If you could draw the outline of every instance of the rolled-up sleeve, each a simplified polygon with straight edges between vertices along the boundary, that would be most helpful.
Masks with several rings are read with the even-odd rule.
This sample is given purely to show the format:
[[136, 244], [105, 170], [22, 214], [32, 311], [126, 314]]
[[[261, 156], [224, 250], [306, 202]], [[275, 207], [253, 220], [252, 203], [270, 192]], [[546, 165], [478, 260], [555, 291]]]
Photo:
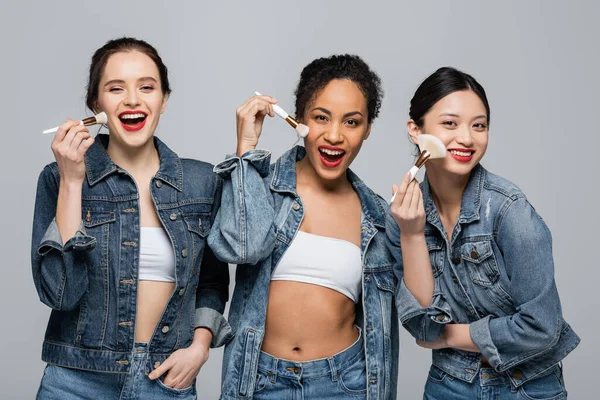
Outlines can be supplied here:
[[96, 245], [96, 238], [87, 235], [82, 223], [75, 235], [63, 245], [59, 229], [55, 219], [58, 194], [58, 172], [54, 166], [47, 166], [39, 176], [35, 205], [32, 234], [32, 249], [31, 253], [33, 278], [36, 290], [41, 301], [53, 309], [58, 310], [71, 310], [75, 308], [88, 288], [88, 273], [86, 263], [89, 253], [93, 251]]
[[397, 288], [396, 299], [396, 305], [400, 321], [405, 329], [414, 337], [418, 340], [428, 342], [434, 341], [439, 338], [443, 331], [445, 325], [453, 321], [451, 310], [449, 305], [445, 300], [438, 287], [438, 283], [436, 279], [434, 292], [430, 305], [426, 308], [422, 307], [415, 297], [405, 285], [402, 252], [400, 241], [400, 230], [389, 211], [386, 220], [386, 227], [387, 243], [394, 260], [394, 272], [400, 282]]
[[563, 320], [560, 302], [554, 278], [554, 265], [552, 253], [552, 241], [549, 229], [525, 198], [520, 197], [510, 203], [498, 221], [497, 240], [510, 281], [507, 290], [517, 311], [515, 314], [503, 317], [489, 316], [470, 325], [471, 338], [491, 365], [499, 371], [505, 370], [519, 363], [525, 358], [530, 358], [545, 352], [558, 341]]
[[267, 257], [271, 254], [275, 243], [275, 234], [273, 223], [275, 215], [272, 197], [267, 177], [270, 169], [270, 152], [256, 149], [245, 153], [242, 157], [230, 156], [224, 161], [216, 165], [214, 170], [223, 180], [223, 186], [221, 203], [208, 239], [209, 246], [218, 258], [223, 261], [234, 264], [255, 264]]

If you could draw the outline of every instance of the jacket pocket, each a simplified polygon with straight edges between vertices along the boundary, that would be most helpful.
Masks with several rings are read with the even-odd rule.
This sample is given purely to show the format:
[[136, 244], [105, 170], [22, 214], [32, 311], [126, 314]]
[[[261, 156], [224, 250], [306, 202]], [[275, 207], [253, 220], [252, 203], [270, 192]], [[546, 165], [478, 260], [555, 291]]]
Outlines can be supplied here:
[[491, 244], [489, 241], [480, 241], [478, 242], [472, 242], [464, 243], [461, 247], [461, 256], [467, 267], [471, 279], [475, 284], [486, 287], [493, 285], [498, 279], [500, 275], [498, 269]]
[[444, 241], [440, 238], [436, 236], [426, 236], [426, 241], [433, 273], [434, 277], [437, 277], [443, 272], [444, 268], [445, 252], [443, 251]]

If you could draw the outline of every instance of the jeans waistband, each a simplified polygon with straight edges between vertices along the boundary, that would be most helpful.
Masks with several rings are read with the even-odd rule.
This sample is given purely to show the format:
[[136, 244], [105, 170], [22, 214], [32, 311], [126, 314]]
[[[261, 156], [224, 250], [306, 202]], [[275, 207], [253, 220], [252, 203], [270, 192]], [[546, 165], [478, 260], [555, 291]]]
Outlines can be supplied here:
[[148, 352], [148, 343], [144, 342], [135, 342], [134, 347], [133, 354], [134, 352], [134, 358], [140, 359], [141, 358], [145, 358]]
[[327, 375], [329, 374], [336, 375], [338, 370], [342, 370], [347, 367], [355, 363], [360, 357], [364, 357], [362, 333], [360, 327], [357, 327], [359, 331], [359, 335], [356, 341], [352, 345], [338, 353], [329, 357], [325, 358], [301, 362], [277, 358], [263, 351], [260, 352], [258, 367], [261, 371], [275, 375], [294, 378], [296, 379], [300, 377], [306, 378]]

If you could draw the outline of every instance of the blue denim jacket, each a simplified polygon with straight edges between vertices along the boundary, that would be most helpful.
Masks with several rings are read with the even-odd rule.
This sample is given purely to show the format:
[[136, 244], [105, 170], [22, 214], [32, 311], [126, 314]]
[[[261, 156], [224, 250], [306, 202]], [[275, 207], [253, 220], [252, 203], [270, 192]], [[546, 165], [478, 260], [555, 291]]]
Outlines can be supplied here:
[[[263, 150], [252, 150], [241, 157], [232, 157], [215, 166], [215, 171], [224, 178], [222, 203], [207, 241], [217, 256], [227, 262], [238, 264], [235, 290], [228, 318], [236, 337], [225, 348], [223, 367], [222, 399], [252, 399], [254, 390], [259, 358], [264, 332], [269, 287], [273, 271], [294, 238], [302, 220], [304, 211], [301, 198], [296, 192], [296, 162], [305, 157], [305, 148], [297, 146], [282, 156], [274, 165], [270, 166], [270, 153]], [[395, 399], [399, 333], [397, 315], [394, 305], [396, 281], [384, 231], [387, 205], [384, 200], [377, 196], [352, 172], [348, 170], [348, 178], [358, 195], [362, 205], [362, 225], [363, 291], [362, 302], [357, 307], [357, 325], [363, 327], [367, 369], [368, 399]]]
[[551, 236], [546, 225], [518, 188], [510, 182], [485, 170], [480, 164], [472, 172], [463, 196], [458, 222], [449, 242], [431, 196], [427, 177], [421, 185], [426, 216], [425, 234], [435, 281], [432, 304], [424, 310], [404, 284], [399, 228], [390, 216], [386, 222], [390, 247], [397, 261], [395, 270], [401, 282], [397, 304], [402, 324], [416, 338], [423, 341], [433, 341], [439, 337], [446, 323], [470, 324], [470, 335], [482, 353], [473, 353], [451, 348], [433, 351], [433, 364], [456, 378], [472, 382], [481, 367], [481, 354], [485, 357], [494, 369], [509, 376], [514, 386], [519, 386], [542, 373], [560, 361], [578, 345], [579, 338], [563, 318], [554, 276]]
[[[56, 163], [48, 165], [40, 175], [36, 196], [32, 243], [32, 267], [35, 286], [41, 301], [52, 308], [43, 346], [42, 359], [48, 363], [88, 370], [125, 373], [129, 371], [135, 338], [140, 229], [139, 196], [135, 181], [127, 172], [115, 165], [105, 151], [109, 135], [99, 135], [85, 156], [86, 174], [82, 195], [82, 223], [75, 237], [63, 244], [55, 219], [59, 180], [59, 171]], [[176, 259], [176, 284], [149, 344], [148, 371], [157, 362], [162, 363], [173, 351], [191, 345], [195, 327], [206, 327], [213, 332], [212, 346], [221, 346], [233, 335], [222, 314], [228, 297], [228, 265], [217, 260], [205, 243], [219, 202], [221, 181], [211, 170], [211, 165], [194, 160], [181, 159], [159, 140], [154, 138], [160, 161], [160, 169], [152, 180], [150, 191], [159, 218], [171, 240]]]

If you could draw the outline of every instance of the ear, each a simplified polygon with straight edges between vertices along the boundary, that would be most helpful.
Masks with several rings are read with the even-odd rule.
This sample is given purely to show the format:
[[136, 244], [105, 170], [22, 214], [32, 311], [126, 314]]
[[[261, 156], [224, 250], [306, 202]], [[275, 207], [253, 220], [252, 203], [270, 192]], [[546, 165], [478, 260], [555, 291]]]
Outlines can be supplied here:
[[369, 123], [365, 132], [363, 135], [363, 140], [367, 140], [370, 135], [371, 131], [371, 123]]
[[160, 114], [163, 114], [166, 108], [167, 102], [169, 95], [167, 94], [166, 93], [163, 97], [161, 108]]
[[418, 136], [422, 133], [421, 130], [414, 120], [410, 119], [407, 123], [407, 128], [408, 134], [412, 142], [416, 145], [419, 143]]
[[101, 108], [99, 106], [97, 102], [94, 102], [93, 109], [94, 114], [97, 114], [101, 112]]

